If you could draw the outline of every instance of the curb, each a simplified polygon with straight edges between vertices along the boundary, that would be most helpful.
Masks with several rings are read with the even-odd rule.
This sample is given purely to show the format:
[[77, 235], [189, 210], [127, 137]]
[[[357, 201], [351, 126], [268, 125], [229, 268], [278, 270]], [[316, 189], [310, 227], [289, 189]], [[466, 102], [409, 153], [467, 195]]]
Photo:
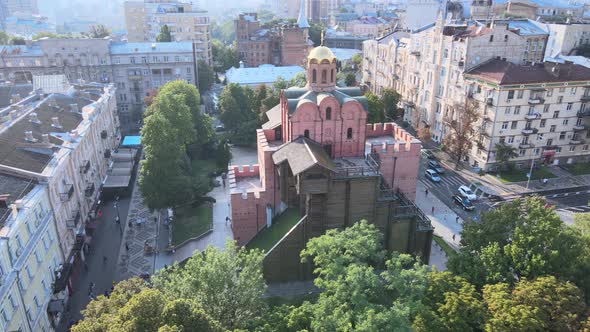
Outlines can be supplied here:
[[193, 238], [190, 238], [182, 242], [178, 245], [174, 246], [174, 250], [176, 250], [182, 247], [190, 242], [199, 240], [213, 232], [212, 226], [210, 229], [203, 233]]

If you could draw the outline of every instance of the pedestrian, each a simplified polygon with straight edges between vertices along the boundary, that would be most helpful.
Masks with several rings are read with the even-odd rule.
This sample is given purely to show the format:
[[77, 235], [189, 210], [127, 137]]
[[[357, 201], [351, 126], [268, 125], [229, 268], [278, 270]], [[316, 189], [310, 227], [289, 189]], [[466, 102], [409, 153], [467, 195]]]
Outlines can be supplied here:
[[432, 206], [431, 213], [434, 214], [435, 208], [436, 207]]
[[457, 214], [456, 219], [456, 223], [459, 223], [459, 217]]
[[227, 187], [226, 186], [226, 184], [225, 179], [222, 179], [223, 188]]
[[425, 196], [428, 196], [429, 191], [427, 190], [429, 189], [425, 189]]
[[120, 225], [120, 219], [118, 215], [115, 219], [115, 222], [118, 224], [116, 225]]
[[129, 251], [129, 247], [128, 243], [125, 243], [126, 252], [127, 251]]
[[452, 238], [453, 240], [454, 241], [455, 241], [456, 235], [457, 234], [453, 234]]

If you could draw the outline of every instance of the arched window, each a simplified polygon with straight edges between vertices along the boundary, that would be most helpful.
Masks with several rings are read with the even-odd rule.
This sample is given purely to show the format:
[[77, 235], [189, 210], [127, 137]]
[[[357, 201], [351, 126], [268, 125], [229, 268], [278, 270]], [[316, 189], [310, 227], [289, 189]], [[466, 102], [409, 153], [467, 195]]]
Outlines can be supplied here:
[[304, 132], [304, 137], [309, 138], [309, 130], [306, 129]]
[[331, 72], [331, 83], [334, 83], [334, 69], [332, 69]]
[[347, 139], [352, 139], [353, 133], [353, 132], [352, 128], [348, 128], [347, 131]]
[[316, 83], [317, 81], [317, 76], [316, 69], [313, 69], [312, 72], [312, 83]]
[[325, 119], [327, 120], [331, 120], [331, 109], [329, 106], [326, 110], [326, 114]]
[[327, 83], [327, 70], [323, 69], [325, 70], [322, 70], [322, 74], [321, 79], [322, 83]]

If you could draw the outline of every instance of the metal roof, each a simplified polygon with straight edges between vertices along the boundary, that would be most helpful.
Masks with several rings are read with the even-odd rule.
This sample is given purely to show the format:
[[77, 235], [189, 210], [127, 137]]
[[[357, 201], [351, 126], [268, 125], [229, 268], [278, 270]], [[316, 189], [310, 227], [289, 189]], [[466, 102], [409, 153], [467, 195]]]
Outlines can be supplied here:
[[115, 42], [110, 44], [110, 54], [115, 55], [142, 53], [166, 53], [185, 52], [192, 53], [192, 42], [164, 42], [160, 43], [156, 42], [153, 43], [149, 42], [134, 42], [130, 43], [120, 42]]
[[238, 68], [232, 67], [227, 71], [226, 76], [228, 82], [244, 85], [267, 84], [275, 82], [280, 77], [286, 80], [290, 80], [300, 73], [304, 73], [304, 69], [299, 66], [281, 66], [279, 67], [272, 65], [265, 64], [258, 67], [246, 68]]

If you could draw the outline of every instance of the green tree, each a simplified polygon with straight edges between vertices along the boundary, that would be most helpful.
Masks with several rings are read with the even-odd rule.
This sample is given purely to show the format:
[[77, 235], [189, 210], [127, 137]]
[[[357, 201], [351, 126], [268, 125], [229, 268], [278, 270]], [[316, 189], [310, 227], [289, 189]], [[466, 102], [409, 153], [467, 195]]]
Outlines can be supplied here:
[[215, 74], [211, 66], [209, 66], [206, 62], [202, 60], [198, 60], [198, 73], [199, 91], [202, 93], [210, 90], [215, 80]]
[[323, 24], [315, 23], [311, 23], [309, 30], [309, 37], [312, 41], [315, 47], [316, 46], [320, 46], [321, 42], [321, 35], [324, 30], [325, 32], [325, 27]]
[[356, 78], [354, 73], [347, 73], [344, 80], [346, 86], [354, 86], [356, 82]]
[[446, 150], [455, 160], [455, 165], [457, 169], [460, 163], [472, 147], [477, 135], [475, 127], [480, 118], [479, 103], [472, 98], [468, 98], [464, 103], [459, 103], [455, 104], [450, 112], [443, 117], [443, 122], [448, 129], [448, 134], [443, 141]]
[[8, 45], [10, 43], [11, 37], [9, 34], [4, 31], [0, 31], [0, 45]]
[[398, 92], [392, 89], [384, 89], [381, 93], [381, 98], [384, 108], [385, 120], [390, 121], [398, 118], [402, 116], [403, 114], [398, 107], [399, 101], [400, 103], [401, 96]]
[[382, 99], [378, 96], [370, 92], [366, 92], [365, 96], [368, 102], [368, 112], [367, 123], [383, 123], [385, 118], [384, 113], [384, 105]]
[[234, 83], [225, 87], [219, 98], [219, 105], [221, 112], [219, 119], [224, 123], [225, 127], [229, 132], [229, 137], [232, 141], [246, 144], [254, 142], [256, 137], [256, 128], [258, 127], [259, 111], [251, 108], [254, 103], [251, 99], [255, 97], [255, 92], [251, 89], [244, 88]]
[[224, 328], [229, 329], [243, 328], [250, 320], [258, 318], [264, 313], [266, 307], [262, 296], [267, 289], [262, 274], [262, 252], [255, 250], [248, 251], [243, 248], [238, 248], [235, 243], [228, 241], [224, 250], [219, 250], [210, 246], [201, 253], [197, 252], [182, 266], [175, 263], [172, 267], [158, 272], [153, 279], [154, 286], [162, 291], [172, 298], [182, 298], [191, 300], [201, 304], [206, 313], [221, 323]]
[[304, 86], [308, 83], [307, 82], [306, 74], [302, 72], [297, 74], [289, 81], [288, 86], [291, 87], [306, 87]]
[[483, 290], [483, 296], [488, 309], [489, 316], [486, 326], [486, 330], [491, 331], [542, 330], [549, 331], [575, 331], [579, 329], [585, 318], [586, 307], [583, 298], [582, 292], [572, 283], [561, 281], [552, 276], [545, 276], [531, 281], [524, 279], [516, 284], [514, 290], [510, 291], [509, 284], [501, 283], [494, 285], [486, 285]]
[[289, 86], [289, 82], [284, 79], [283, 77], [279, 76], [273, 84], [273, 89], [278, 90], [287, 89]]
[[502, 142], [503, 143], [496, 143], [495, 146], [496, 151], [495, 155], [495, 159], [502, 169], [505, 169], [509, 164], [508, 165], [509, 160], [518, 156], [517, 151], [516, 153], [516, 148], [511, 145], [508, 145]]
[[423, 297], [422, 301], [426, 308], [418, 314], [414, 321], [414, 329], [417, 331], [475, 331], [482, 330], [485, 319], [485, 308], [481, 296], [473, 285], [463, 278], [456, 276], [449, 272], [430, 272], [428, 275], [428, 287]]
[[235, 45], [227, 46], [221, 41], [217, 39], [213, 39], [211, 44], [212, 46], [212, 55], [214, 63], [214, 70], [217, 72], [224, 72], [233, 67], [239, 67], [239, 59], [236, 47]]
[[420, 301], [427, 285], [427, 268], [408, 255], [394, 254], [391, 259], [385, 260], [386, 255], [383, 249], [383, 237], [374, 225], [362, 221], [344, 230], [329, 230], [324, 235], [311, 239], [301, 254], [304, 262], [312, 260], [314, 265], [315, 285], [322, 290], [316, 303], [305, 302], [301, 308], [311, 316], [310, 329], [318, 331], [378, 331], [411, 330], [411, 319], [421, 307]]
[[54, 33], [50, 32], [40, 32], [33, 35], [32, 40], [38, 40], [42, 38], [61, 39], [66, 39], [71, 38], [70, 36], [59, 34]]
[[105, 25], [100, 24], [91, 26], [88, 36], [91, 38], [104, 38], [110, 36], [111, 32]]
[[491, 284], [502, 282], [512, 284], [524, 278], [532, 279], [540, 276], [553, 275], [575, 283], [587, 293], [589, 288], [589, 268], [588, 241], [576, 229], [565, 226], [553, 209], [546, 207], [546, 203], [542, 198], [535, 197], [506, 203], [495, 209], [482, 213], [479, 222], [468, 221], [464, 224], [461, 239], [462, 246], [457, 256], [450, 257], [447, 266], [451, 271], [464, 277], [476, 286], [481, 287], [486, 283]]
[[159, 33], [156, 37], [156, 42], [171, 42], [172, 40], [172, 38], [170, 30], [168, 26], [166, 24], [162, 26]]
[[10, 39], [10, 44], [13, 45], [26, 45], [26, 40], [24, 38], [20, 37], [17, 37], [15, 36]]

